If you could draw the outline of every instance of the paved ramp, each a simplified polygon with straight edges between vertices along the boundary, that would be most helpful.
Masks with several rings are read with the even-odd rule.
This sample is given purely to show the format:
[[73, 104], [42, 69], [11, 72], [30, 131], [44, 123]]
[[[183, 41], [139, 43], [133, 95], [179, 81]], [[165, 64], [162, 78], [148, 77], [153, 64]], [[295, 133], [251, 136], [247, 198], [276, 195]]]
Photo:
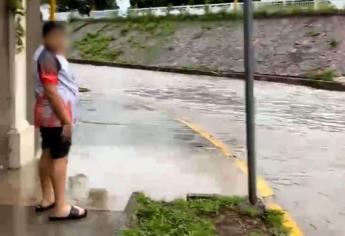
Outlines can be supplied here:
[[[83, 206], [83, 200], [90, 208], [117, 210], [123, 210], [132, 192], [141, 191], [156, 199], [172, 200], [176, 198], [183, 198], [189, 193], [214, 193], [232, 195], [246, 195], [246, 177], [234, 166], [232, 161], [224, 159], [217, 150], [187, 127], [165, 114], [157, 111], [151, 110], [145, 105], [122, 92], [120, 86], [109, 88], [106, 80], [100, 79], [86, 82], [92, 92], [82, 96], [80, 104], [80, 120], [76, 126], [73, 149], [70, 156], [69, 169], [69, 176], [70, 198], [78, 200]], [[102, 89], [92, 86], [96, 82]]]

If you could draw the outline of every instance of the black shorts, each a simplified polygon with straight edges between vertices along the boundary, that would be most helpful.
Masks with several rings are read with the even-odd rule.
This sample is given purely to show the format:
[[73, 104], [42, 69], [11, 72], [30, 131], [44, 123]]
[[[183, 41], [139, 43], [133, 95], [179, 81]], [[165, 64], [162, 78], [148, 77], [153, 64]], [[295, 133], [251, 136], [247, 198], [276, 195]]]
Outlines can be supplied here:
[[42, 149], [49, 149], [50, 151], [51, 156], [53, 159], [57, 159], [65, 157], [68, 155], [71, 145], [71, 141], [67, 140], [62, 137], [62, 127], [41, 127], [40, 129], [42, 140]]

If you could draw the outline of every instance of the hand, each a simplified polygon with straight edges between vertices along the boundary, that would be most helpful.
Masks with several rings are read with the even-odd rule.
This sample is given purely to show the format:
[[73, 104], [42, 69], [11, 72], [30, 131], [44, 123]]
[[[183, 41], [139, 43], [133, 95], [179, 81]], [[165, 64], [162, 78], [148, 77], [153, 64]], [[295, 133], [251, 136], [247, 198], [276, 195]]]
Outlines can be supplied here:
[[72, 125], [70, 124], [66, 124], [62, 126], [64, 127], [63, 128], [62, 133], [63, 139], [70, 141], [72, 137]]

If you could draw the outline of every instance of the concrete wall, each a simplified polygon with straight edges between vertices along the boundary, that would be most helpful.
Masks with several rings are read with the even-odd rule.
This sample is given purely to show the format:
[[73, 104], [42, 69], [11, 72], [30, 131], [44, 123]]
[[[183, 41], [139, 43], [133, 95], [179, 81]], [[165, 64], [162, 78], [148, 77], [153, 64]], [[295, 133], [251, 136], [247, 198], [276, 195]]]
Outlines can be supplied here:
[[32, 70], [33, 66], [31, 62], [32, 62], [32, 56], [34, 52], [41, 43], [41, 31], [42, 23], [40, 17], [40, 0], [28, 0], [27, 9], [27, 30], [27, 38], [26, 42], [27, 46], [27, 60], [28, 62], [27, 71], [27, 120], [33, 125], [33, 117], [34, 95], [34, 87]]
[[26, 9], [26, 16], [21, 18], [26, 34], [23, 38], [25, 49], [19, 53], [15, 53], [15, 35], [14, 18], [9, 11], [5, 1], [0, 1], [0, 169], [11, 168], [18, 168], [32, 161], [35, 155], [34, 146], [35, 134], [33, 126], [34, 82], [32, 74], [32, 55], [34, 51], [40, 43], [40, 35], [41, 27], [39, 5], [39, 0], [28, 0], [23, 2]]
[[[41, 43], [41, 32], [42, 24], [40, 16], [40, 0], [29, 0], [27, 6], [27, 29], [29, 29], [27, 32], [27, 59], [28, 63], [27, 70], [27, 119], [29, 123], [33, 125], [33, 109], [35, 100], [34, 93], [33, 73], [32, 71], [33, 67], [32, 63], [32, 56], [34, 52]], [[40, 149], [39, 148], [38, 135], [38, 131], [35, 134], [35, 142], [36, 150]]]
[[0, 73], [0, 134], [0, 165], [7, 166], [8, 147], [8, 143], [7, 134], [9, 130], [10, 126], [10, 92], [9, 83], [10, 79], [9, 58], [10, 53], [9, 50], [9, 14], [6, 5], [6, 1], [0, 1]]

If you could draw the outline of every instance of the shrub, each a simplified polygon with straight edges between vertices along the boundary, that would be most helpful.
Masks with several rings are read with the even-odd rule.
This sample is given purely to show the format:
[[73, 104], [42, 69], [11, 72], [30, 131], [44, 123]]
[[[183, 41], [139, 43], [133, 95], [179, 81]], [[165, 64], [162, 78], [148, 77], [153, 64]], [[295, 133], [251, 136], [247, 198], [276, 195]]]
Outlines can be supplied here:
[[314, 71], [308, 74], [307, 77], [307, 78], [312, 80], [329, 81], [333, 81], [336, 76], [336, 71], [332, 69], [325, 69], [327, 70], [318, 71]]
[[339, 42], [337, 40], [333, 39], [329, 42], [329, 44], [330, 48], [334, 49], [335, 48], [338, 46]]
[[111, 49], [109, 48], [109, 44], [113, 41], [113, 37], [107, 36], [102, 36], [97, 33], [88, 33], [82, 40], [74, 42], [74, 47], [76, 47], [81, 52], [81, 56], [83, 59], [87, 59], [105, 61], [114, 61], [123, 53], [121, 50], [115, 49]]

